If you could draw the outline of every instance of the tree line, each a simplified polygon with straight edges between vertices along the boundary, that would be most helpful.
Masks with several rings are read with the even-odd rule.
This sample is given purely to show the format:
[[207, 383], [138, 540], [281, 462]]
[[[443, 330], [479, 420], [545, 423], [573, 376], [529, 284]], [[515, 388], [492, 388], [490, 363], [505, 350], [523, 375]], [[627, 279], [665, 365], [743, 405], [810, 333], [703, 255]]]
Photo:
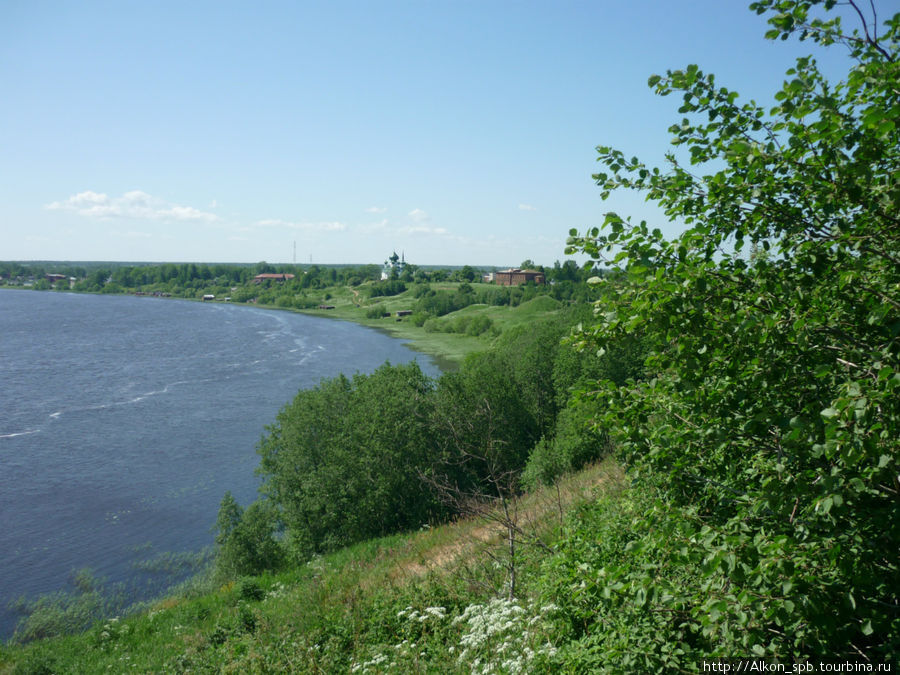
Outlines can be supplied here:
[[[241, 302], [253, 301], [260, 304], [302, 309], [317, 307], [323, 300], [320, 290], [336, 286], [365, 287], [367, 298], [394, 296], [414, 287], [427, 289], [429, 284], [446, 282], [465, 283], [480, 281], [484, 271], [468, 266], [447, 269], [407, 264], [402, 270], [392, 269], [387, 280], [381, 281], [382, 267], [377, 265], [275, 265], [264, 262], [249, 264], [164, 263], [160, 264], [34, 262], [30, 263], [0, 262], [0, 285], [28, 286], [38, 290], [57, 290], [106, 294], [141, 293], [196, 299], [209, 295]], [[550, 284], [530, 290], [502, 288], [480, 299], [459, 296], [454, 303], [443, 303], [437, 314], [430, 306], [422, 310], [433, 316], [449, 312], [452, 304], [458, 309], [474, 302], [514, 306], [539, 294], [549, 294], [560, 300], [579, 300], [578, 290], [592, 273], [569, 259], [551, 267], [533, 266], [544, 274]], [[293, 274], [290, 280], [253, 283], [257, 274]], [[53, 274], [63, 276], [54, 282], [46, 277]]]

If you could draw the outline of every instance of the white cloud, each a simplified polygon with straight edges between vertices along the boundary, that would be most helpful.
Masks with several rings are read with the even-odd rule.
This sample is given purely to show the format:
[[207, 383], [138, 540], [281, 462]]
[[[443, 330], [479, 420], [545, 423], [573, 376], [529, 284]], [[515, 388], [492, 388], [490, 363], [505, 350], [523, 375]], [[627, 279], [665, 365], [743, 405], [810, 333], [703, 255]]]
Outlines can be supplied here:
[[376, 214], [382, 214], [388, 211], [386, 207], [380, 207], [372, 206], [374, 207], [369, 207], [365, 209], [365, 213]]
[[277, 227], [300, 230], [311, 232], [330, 232], [343, 231], [347, 229], [346, 224], [337, 221], [327, 222], [294, 222], [277, 219], [266, 219], [255, 222], [256, 227]]
[[118, 198], [88, 190], [72, 196], [63, 201], [52, 202], [44, 207], [50, 210], [59, 210], [72, 211], [84, 217], [107, 219], [115, 218], [175, 222], [213, 223], [220, 219], [216, 216], [193, 207], [172, 204], [139, 190], [129, 191]]
[[159, 217], [178, 221], [204, 221], [209, 222], [217, 220], [217, 216], [203, 212], [193, 207], [179, 206], [174, 206], [168, 209], [163, 209], [158, 212]]
[[416, 208], [409, 212], [409, 216], [413, 221], [417, 222], [421, 222], [425, 221], [429, 219], [429, 215], [423, 209]]
[[535, 211], [538, 209], [537, 208], [531, 205], [527, 204], [521, 204], [521, 202], [518, 206], [519, 210], [526, 211]]

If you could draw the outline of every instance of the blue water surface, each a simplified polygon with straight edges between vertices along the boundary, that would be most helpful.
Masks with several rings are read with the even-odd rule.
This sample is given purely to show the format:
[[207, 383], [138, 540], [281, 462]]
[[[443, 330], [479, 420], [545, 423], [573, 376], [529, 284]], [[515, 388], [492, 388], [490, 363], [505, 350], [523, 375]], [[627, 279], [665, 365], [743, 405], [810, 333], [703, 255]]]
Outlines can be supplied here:
[[386, 361], [400, 364], [417, 358], [425, 373], [438, 375], [437, 365], [393, 338], [353, 323], [258, 308], [143, 297], [86, 295], [0, 289], [0, 640], [11, 636], [17, 616], [7, 606], [12, 599], [68, 588], [73, 570], [88, 568], [109, 581], [133, 585], [140, 579], [140, 563], [163, 552], [198, 551], [212, 544], [211, 527], [226, 489], [245, 505], [256, 497], [258, 486], [256, 445], [275, 415], [296, 393], [338, 373], [370, 372]]

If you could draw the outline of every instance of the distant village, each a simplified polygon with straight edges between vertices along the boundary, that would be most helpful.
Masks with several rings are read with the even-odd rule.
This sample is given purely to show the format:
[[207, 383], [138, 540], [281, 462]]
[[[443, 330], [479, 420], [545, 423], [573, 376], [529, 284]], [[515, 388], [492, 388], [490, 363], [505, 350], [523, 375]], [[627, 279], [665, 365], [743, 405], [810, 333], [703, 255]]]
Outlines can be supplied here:
[[[108, 263], [104, 262], [60, 263], [48, 262], [0, 263], [0, 285], [45, 290], [91, 290], [96, 292], [109, 285], [125, 288], [170, 283], [174, 278], [182, 286], [199, 278], [206, 282], [228, 281], [258, 285], [289, 282], [301, 275], [336, 269], [338, 274], [331, 273], [329, 280], [336, 281], [340, 278], [388, 281], [395, 278], [411, 282], [432, 281], [476, 281], [503, 286], [553, 283], [562, 277], [573, 281], [578, 274], [578, 268], [572, 260], [561, 266], [558, 261], [552, 271], [527, 261], [522, 266], [504, 269], [490, 268], [418, 266], [407, 262], [404, 253], [393, 252], [379, 269], [373, 265], [271, 265], [267, 263], [247, 264], [159, 263]], [[136, 294], [163, 297], [171, 295], [171, 291], [160, 289], [142, 290]], [[348, 268], [354, 270], [355, 274], [347, 275]]]

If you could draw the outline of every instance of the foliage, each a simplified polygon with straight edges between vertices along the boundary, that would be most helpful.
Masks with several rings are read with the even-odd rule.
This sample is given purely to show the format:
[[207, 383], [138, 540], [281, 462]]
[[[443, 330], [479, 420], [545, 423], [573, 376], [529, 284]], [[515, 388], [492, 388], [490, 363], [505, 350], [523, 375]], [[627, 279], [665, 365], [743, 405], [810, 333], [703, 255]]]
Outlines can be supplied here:
[[543, 437], [530, 454], [522, 476], [523, 483], [533, 490], [539, 485], [552, 485], [561, 475], [580, 469], [588, 463], [602, 457], [610, 449], [607, 435], [595, 429], [593, 424], [596, 413], [594, 406], [582, 403], [572, 405], [561, 410], [557, 417], [552, 437]]
[[74, 571], [71, 579], [74, 591], [59, 591], [42, 595], [32, 601], [22, 598], [10, 603], [10, 608], [24, 616], [17, 625], [13, 640], [22, 643], [71, 633], [84, 630], [99, 618], [121, 611], [127, 606], [128, 602], [123, 585], [108, 585], [88, 569]]
[[407, 286], [403, 281], [396, 279], [392, 279], [371, 284], [367, 288], [370, 297], [394, 296], [407, 291]]
[[537, 421], [524, 406], [519, 390], [509, 378], [510, 360], [500, 351], [490, 351], [469, 356], [458, 372], [444, 375], [436, 392], [432, 425], [432, 432], [438, 446], [438, 463], [436, 470], [443, 475], [443, 482], [464, 494], [485, 489], [497, 496], [498, 481], [501, 477], [521, 470], [532, 447], [539, 437]]
[[[426, 332], [434, 332], [457, 333], [472, 336], [479, 336], [492, 330], [493, 322], [491, 318], [482, 314], [466, 314], [452, 319], [440, 320], [433, 318], [424, 318], [422, 324]], [[422, 314], [415, 314], [412, 319], [414, 322], [427, 315]]]
[[[558, 399], [553, 378], [554, 366], [560, 352], [562, 339], [568, 335], [574, 322], [569, 317], [563, 316], [548, 320], [538, 320], [508, 330], [498, 341], [497, 350], [506, 360], [510, 387], [515, 389], [526, 413], [535, 420], [537, 437], [550, 432], [558, 411]], [[544, 299], [553, 304], [548, 297]]]
[[718, 627], [725, 606], [715, 592], [721, 590], [721, 577], [715, 579], [706, 615], [691, 616], [691, 600], [684, 590], [692, 576], [704, 574], [703, 551], [689, 536], [687, 519], [662, 505], [650, 489], [633, 489], [624, 495], [606, 496], [578, 510], [570, 520], [567, 534], [558, 545], [559, 554], [545, 562], [544, 594], [560, 607], [557, 616], [565, 622], [558, 630], [567, 637], [557, 656], [559, 670], [573, 672], [665, 672], [692, 671], [703, 657], [749, 655], [747, 645], [734, 641], [734, 634], [747, 635], [748, 614], [739, 615], [724, 632], [704, 632], [703, 624]]
[[432, 384], [415, 363], [397, 366], [386, 364], [370, 375], [343, 376], [323, 382], [314, 389], [301, 391], [279, 414], [258, 448], [261, 456], [260, 472], [266, 477], [265, 491], [280, 509], [292, 544], [301, 557], [400, 529], [420, 526], [441, 511], [418, 480], [417, 472], [431, 461], [431, 442], [427, 430]]
[[[826, 653], [836, 658], [887, 657], [900, 651], [900, 589], [897, 461], [900, 426], [900, 242], [897, 215], [900, 205], [900, 89], [900, 14], [862, 31], [844, 32], [839, 18], [813, 18], [809, 12], [834, 2], [769, 0], [753, 3], [757, 13], [774, 12], [768, 37], [786, 38], [795, 33], [824, 45], [842, 44], [855, 62], [844, 82], [828, 84], [811, 57], [798, 58], [770, 111], [739, 99], [695, 66], [649, 79], [659, 95], [681, 94], [684, 121], [672, 127], [674, 146], [688, 150], [691, 165], [711, 167], [705, 176], [685, 167], [670, 153], [670, 171], [652, 169], [612, 148], [598, 148], [607, 172], [595, 176], [605, 196], [619, 187], [640, 190], [690, 227], [672, 242], [657, 231], [607, 213], [605, 231], [572, 236], [571, 247], [624, 266], [628, 283], [606, 294], [598, 306], [598, 322], [583, 332], [582, 346], [603, 350], [639, 335], [648, 351], [648, 379], [623, 387], [601, 381], [593, 396], [605, 413], [601, 424], [620, 446], [620, 455], [649, 481], [658, 481], [666, 502], [678, 511], [665, 529], [648, 519], [639, 524], [642, 550], [668, 550], [663, 538], [672, 535], [690, 552], [670, 552], [603, 583], [644, 590], [648, 597], [677, 596], [681, 615], [710, 650], [732, 648], [730, 653], [799, 658]], [[676, 638], [657, 621], [634, 626], [633, 635], [602, 642], [602, 650], [633, 636], [632, 650], [669, 649]], [[692, 571], [671, 590], [665, 573], [674, 563]], [[600, 574], [612, 574], [623, 562], [602, 562]]]
[[[467, 511], [464, 497], [478, 500], [510, 497], [518, 492], [517, 480], [538, 440], [556, 429], [558, 408], [568, 400], [555, 388], [554, 367], [573, 316], [562, 315], [555, 320], [534, 320], [521, 329], [511, 329], [492, 350], [470, 356], [456, 372], [447, 373], [434, 383], [414, 364], [399, 366], [384, 365], [371, 375], [341, 376], [301, 392], [280, 413], [259, 446], [264, 491], [286, 525], [286, 541], [299, 560], [364, 539], [419, 526]], [[584, 425], [572, 423], [568, 412], [557, 432], [566, 463], [554, 472], [555, 477], [599, 455], [595, 434]], [[237, 517], [225, 501], [220, 516], [219, 532], [230, 532]], [[577, 379], [581, 363], [576, 363], [567, 369]]]
[[474, 303], [474, 295], [471, 293], [457, 292], [452, 294], [445, 291], [433, 291], [422, 295], [416, 304], [415, 311], [419, 313], [427, 313], [433, 316], [442, 316], [460, 310]]
[[268, 501], [262, 500], [251, 503], [246, 510], [242, 509], [230, 492], [226, 492], [221, 503], [216, 522], [216, 573], [222, 579], [233, 579], [246, 575], [256, 575], [268, 570], [277, 570], [283, 565], [285, 556], [281, 543], [276, 537], [278, 526], [276, 511]]
[[376, 304], [368, 308], [366, 312], [366, 318], [371, 319], [376, 319], [385, 317], [390, 315], [390, 312], [386, 312], [384, 307], [380, 304]]

